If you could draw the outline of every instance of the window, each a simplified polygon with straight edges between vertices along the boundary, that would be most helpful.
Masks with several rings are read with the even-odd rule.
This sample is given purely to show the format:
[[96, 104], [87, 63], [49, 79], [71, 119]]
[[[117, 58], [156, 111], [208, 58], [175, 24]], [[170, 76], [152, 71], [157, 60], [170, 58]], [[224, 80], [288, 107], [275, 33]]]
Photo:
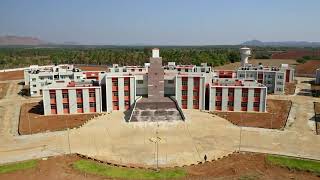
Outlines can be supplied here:
[[129, 96], [129, 91], [124, 91], [124, 96]]
[[216, 101], [215, 105], [217, 106], [221, 106], [221, 101]]
[[64, 102], [63, 107], [64, 109], [68, 109], [69, 108], [69, 104], [65, 103]]
[[36, 81], [36, 78], [32, 78], [32, 81]]
[[77, 79], [80, 79], [82, 77], [78, 76], [77, 75]]
[[129, 81], [130, 83], [129, 79], [125, 79], [124, 82], [124, 86], [129, 86]]
[[44, 77], [39, 77], [40, 80], [44, 80]]
[[187, 86], [188, 85], [188, 81], [187, 80], [183, 80], [182, 82], [182, 86]]
[[200, 81], [196, 80], [194, 82], [194, 87], [198, 87], [199, 86], [199, 82]]
[[33, 87], [36, 87], [36, 84], [34, 84]]
[[242, 91], [242, 97], [248, 97], [248, 91]]
[[139, 72], [142, 72], [142, 69], [139, 69]]
[[232, 101], [228, 101], [228, 106], [234, 106], [234, 102]]
[[239, 76], [240, 78], [244, 78], [245, 76], [245, 74], [240, 74]]
[[198, 91], [193, 91], [193, 96], [198, 96]]
[[129, 106], [130, 105], [129, 101], [125, 101], [125, 106]]
[[241, 102], [241, 107], [247, 107], [247, 102]]
[[168, 80], [168, 84], [174, 84], [174, 80]]
[[56, 97], [56, 95], [54, 94], [50, 94], [50, 99], [55, 99]]
[[123, 69], [123, 72], [127, 72], [127, 69]]
[[76, 98], [82, 98], [82, 93], [81, 92], [77, 92], [76, 96], [78, 97]]
[[118, 92], [116, 90], [114, 93], [113, 91], [113, 96], [118, 96]]
[[51, 104], [51, 109], [56, 109], [56, 104]]
[[253, 105], [255, 107], [259, 107], [260, 103], [259, 105], [259, 102], [254, 102]]
[[131, 69], [131, 72], [134, 72], [135, 70], [136, 69]]
[[64, 93], [62, 94], [63, 98], [68, 98], [68, 93]]
[[96, 106], [97, 105], [93, 102], [90, 102], [90, 106], [91, 108], [95, 108]]
[[117, 68], [113, 69], [116, 71], [114, 72], [119, 72], [119, 69]]
[[203, 68], [201, 68], [201, 72], [205, 72], [205, 69]]
[[283, 76], [282, 75], [278, 75], [278, 79], [283, 79]]
[[228, 95], [229, 96], [234, 96], [234, 91], [230, 89], [229, 88]]
[[143, 80], [137, 80], [137, 84], [143, 84], [144, 83]]
[[77, 106], [77, 108], [83, 108], [83, 104], [82, 103], [78, 103]]
[[114, 101], [116, 102], [113, 102], [114, 106], [118, 106], [118, 101]]
[[278, 80], [277, 85], [283, 85], [283, 84], [280, 80], [279, 82]]
[[254, 97], [260, 97], [260, 92], [255, 92], [254, 95]]
[[221, 90], [217, 90], [216, 92], [216, 96], [222, 96], [222, 91]]
[[193, 100], [193, 105], [198, 105], [199, 104], [198, 100]]
[[182, 105], [187, 105], [187, 100], [182, 100]]
[[119, 80], [115, 79], [113, 80], [112, 81], [112, 85], [114, 86], [118, 86], [118, 81]]
[[277, 88], [277, 91], [283, 91], [283, 89], [281, 88]]
[[187, 96], [187, 91], [186, 90], [182, 90], [182, 96]]
[[95, 92], [89, 92], [89, 97], [95, 97]]

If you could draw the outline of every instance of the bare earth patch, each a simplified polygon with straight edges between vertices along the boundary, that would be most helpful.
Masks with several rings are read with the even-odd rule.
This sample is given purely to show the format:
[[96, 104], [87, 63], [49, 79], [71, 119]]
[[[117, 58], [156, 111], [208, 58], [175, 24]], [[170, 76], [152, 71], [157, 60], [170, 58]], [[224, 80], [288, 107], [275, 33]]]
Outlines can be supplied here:
[[[266, 155], [253, 153], [240, 153], [231, 155], [228, 157], [215, 161], [193, 166], [185, 167], [187, 173], [187, 177], [178, 180], [186, 179], [190, 180], [201, 179], [224, 179], [228, 180], [251, 179], [267, 180], [274, 179], [290, 179], [313, 180], [320, 179], [316, 175], [308, 172], [291, 170], [270, 164], [266, 162]], [[0, 174], [0, 179], [24, 179], [28, 180], [59, 179], [74, 179], [83, 180], [88, 179], [92, 180], [113, 179], [117, 178], [109, 178], [80, 172], [72, 167], [73, 163], [82, 159], [75, 155], [66, 155], [64, 156], [49, 157], [48, 160], [39, 160], [36, 168], [17, 171], [12, 173]]]
[[295, 92], [296, 87], [296, 83], [294, 82], [290, 83], [286, 83], [285, 86], [285, 94], [288, 95], [293, 95]]
[[267, 102], [267, 112], [265, 113], [253, 112], [216, 112], [218, 111], [212, 112], [215, 114], [226, 119], [232, 123], [239, 126], [252, 127], [266, 128], [271, 129], [281, 129], [285, 126], [289, 113], [292, 103], [291, 101], [282, 100], [278, 100], [268, 99]]
[[9, 72], [0, 72], [0, 81], [12, 80], [16, 80], [23, 79], [24, 77], [24, 72], [22, 71], [11, 71]]
[[90, 119], [98, 115], [99, 114], [88, 114], [66, 115], [56, 115], [44, 116], [42, 112], [41, 104], [39, 103], [26, 103], [21, 106], [20, 116], [19, 123], [19, 134], [21, 135], [30, 134], [49, 131], [53, 131], [64, 130], [67, 128], [72, 128], [81, 126], [83, 124]]
[[7, 92], [7, 90], [9, 86], [9, 84], [7, 83], [0, 83], [0, 99], [4, 98]]
[[315, 77], [316, 69], [320, 68], [320, 60], [310, 60], [306, 62], [307, 63], [297, 65], [296, 68], [296, 76], [311, 77]]

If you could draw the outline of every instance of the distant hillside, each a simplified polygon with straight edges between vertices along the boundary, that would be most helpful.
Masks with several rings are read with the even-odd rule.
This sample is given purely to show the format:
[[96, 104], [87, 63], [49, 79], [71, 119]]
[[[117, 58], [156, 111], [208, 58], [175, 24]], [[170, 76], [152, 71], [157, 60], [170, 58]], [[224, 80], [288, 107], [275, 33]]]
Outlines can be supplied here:
[[292, 47], [320, 47], [320, 42], [316, 42], [300, 41], [292, 41], [274, 42], [265, 42], [257, 40], [250, 40], [252, 41], [247, 41], [241, 44], [241, 45], [252, 46], [273, 46]]
[[33, 37], [29, 37], [15, 36], [0, 36], [0, 45], [40, 45], [45, 44], [47, 43], [37, 38]]

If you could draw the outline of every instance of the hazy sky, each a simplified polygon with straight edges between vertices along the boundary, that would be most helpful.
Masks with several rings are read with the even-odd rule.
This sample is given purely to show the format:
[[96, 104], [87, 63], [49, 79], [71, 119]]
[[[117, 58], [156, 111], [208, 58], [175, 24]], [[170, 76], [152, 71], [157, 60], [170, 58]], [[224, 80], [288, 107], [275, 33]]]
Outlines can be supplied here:
[[50, 42], [77, 42], [85, 44], [173, 44], [178, 45], [237, 44], [247, 40], [256, 39], [267, 41], [306, 40], [307, 41], [320, 41], [320, 0], [0, 0], [0, 35], [11, 35], [34, 36]]

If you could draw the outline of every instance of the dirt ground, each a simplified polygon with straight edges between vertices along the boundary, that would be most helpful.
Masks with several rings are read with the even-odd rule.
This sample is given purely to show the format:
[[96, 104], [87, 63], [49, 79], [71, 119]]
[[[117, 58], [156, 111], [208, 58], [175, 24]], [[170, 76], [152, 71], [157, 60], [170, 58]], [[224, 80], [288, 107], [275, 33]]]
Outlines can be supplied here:
[[256, 127], [274, 129], [280, 129], [284, 127], [286, 123], [289, 113], [291, 105], [291, 101], [282, 100], [278, 100], [268, 99], [267, 102], [267, 113], [249, 112], [212, 112], [215, 114], [226, 119], [234, 124], [241, 126], [250, 127]]
[[[228, 157], [215, 161], [193, 166], [185, 167], [187, 173], [187, 177], [181, 179], [217, 179], [222, 180], [257, 179], [261, 180], [280, 179], [278, 180], [287, 179], [312, 180], [320, 179], [315, 174], [299, 171], [294, 171], [268, 164], [265, 160], [266, 155], [253, 153], [240, 153], [231, 155]], [[72, 168], [72, 163], [81, 159], [75, 155], [66, 155], [64, 156], [50, 157], [46, 160], [39, 160], [39, 163], [37, 167], [33, 169], [29, 169], [5, 174], [0, 174], [0, 179], [6, 180], [9, 179], [41, 180], [46, 179], [50, 180], [53, 179], [75, 179], [79, 180], [90, 179], [94, 180], [111, 179], [95, 175], [82, 173]]]
[[9, 87], [9, 84], [7, 83], [0, 83], [0, 99], [1, 99], [6, 95], [8, 87]]
[[78, 127], [83, 124], [88, 120], [98, 115], [99, 114], [90, 114], [68, 115], [56, 115], [44, 116], [42, 111], [41, 110], [41, 104], [39, 103], [27, 103], [22, 105], [20, 113], [19, 126], [19, 133], [20, 135], [37, 133], [41, 132], [50, 131], [54, 131], [63, 130], [69, 127], [69, 128]]
[[295, 92], [296, 87], [296, 83], [295, 82], [293, 83], [286, 83], [285, 86], [285, 94], [288, 95], [293, 95]]
[[[288, 64], [292, 66], [296, 65], [297, 64], [296, 60], [290, 59], [250, 59], [249, 62], [251, 64], [258, 65], [260, 63], [265, 66], [278, 66], [282, 64]], [[222, 65], [224, 66], [219, 66], [213, 67], [213, 69], [222, 70], [234, 70], [240, 67], [240, 62], [235, 62], [237, 63], [233, 63]]]
[[296, 76], [311, 77], [315, 77], [316, 69], [320, 68], [320, 60], [310, 60], [306, 62], [307, 63], [297, 65], [296, 68]]
[[22, 71], [11, 71], [9, 72], [0, 72], [0, 81], [11, 80], [16, 80], [23, 79], [24, 77], [24, 72]]

